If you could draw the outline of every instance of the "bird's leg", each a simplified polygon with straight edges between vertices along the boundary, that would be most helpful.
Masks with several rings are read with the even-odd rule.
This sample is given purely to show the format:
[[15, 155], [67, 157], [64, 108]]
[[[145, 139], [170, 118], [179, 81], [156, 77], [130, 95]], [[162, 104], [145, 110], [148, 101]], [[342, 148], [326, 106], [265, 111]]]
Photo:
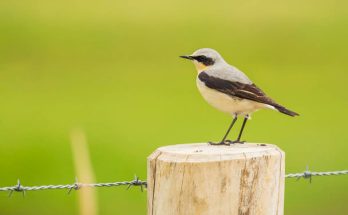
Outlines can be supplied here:
[[246, 141], [240, 141], [244, 128], [246, 123], [249, 118], [249, 115], [246, 115], [242, 124], [242, 126], [240, 132], [236, 141], [231, 141], [234, 143], [240, 143], [242, 144]]
[[211, 145], [230, 145], [231, 141], [226, 141], [226, 139], [230, 131], [235, 123], [237, 119], [237, 115], [234, 115], [234, 117], [226, 133], [221, 141], [217, 143], [211, 142], [208, 143]]

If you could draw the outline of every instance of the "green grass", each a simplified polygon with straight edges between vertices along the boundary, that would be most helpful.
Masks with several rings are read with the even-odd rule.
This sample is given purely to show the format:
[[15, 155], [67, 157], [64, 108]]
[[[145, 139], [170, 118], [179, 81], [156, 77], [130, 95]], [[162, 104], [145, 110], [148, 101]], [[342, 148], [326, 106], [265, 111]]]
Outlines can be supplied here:
[[[77, 126], [83, 128], [87, 135], [94, 169], [98, 182], [130, 180], [135, 172], [142, 178], [146, 178], [146, 157], [159, 146], [171, 144], [206, 141], [219, 139], [228, 125], [230, 117], [215, 110], [204, 102], [195, 86], [195, 73], [193, 65], [177, 57], [203, 47], [215, 48], [232, 64], [244, 71], [262, 88], [279, 102], [300, 113], [300, 117], [292, 118], [270, 111], [261, 111], [253, 115], [253, 120], [247, 125], [245, 136], [250, 142], [264, 142], [276, 144], [286, 152], [287, 172], [296, 172], [304, 170], [307, 164], [314, 170], [330, 170], [347, 169], [347, 139], [346, 124], [348, 117], [345, 113], [348, 106], [347, 81], [348, 20], [347, 3], [343, 1], [248, 1], [128, 1], [72, 1], [46, 2], [30, 0], [22, 2], [9, 1], [0, 3], [0, 162], [0, 187], [14, 184], [19, 177], [24, 185], [73, 183], [75, 175], [69, 140], [69, 131]], [[286, 180], [285, 214], [345, 214], [348, 209], [347, 176], [314, 178], [312, 185], [304, 181]], [[76, 214], [78, 210], [75, 192], [69, 196], [63, 191], [28, 192], [24, 199], [19, 193], [8, 198], [6, 193], [0, 193], [0, 214]], [[122, 188], [100, 189], [98, 193], [101, 214], [146, 214], [146, 194], [135, 190], [126, 191]]]

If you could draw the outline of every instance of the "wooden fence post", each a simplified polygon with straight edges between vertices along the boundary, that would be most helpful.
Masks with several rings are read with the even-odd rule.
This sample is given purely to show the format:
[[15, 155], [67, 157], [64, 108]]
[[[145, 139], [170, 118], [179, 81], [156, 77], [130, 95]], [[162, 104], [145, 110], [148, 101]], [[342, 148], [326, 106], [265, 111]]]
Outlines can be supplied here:
[[236, 144], [229, 146], [212, 146], [205, 143], [203, 144], [186, 144], [167, 146], [159, 148], [148, 157], [148, 215], [283, 215], [284, 199], [285, 155], [284, 152], [274, 145], [248, 144]]

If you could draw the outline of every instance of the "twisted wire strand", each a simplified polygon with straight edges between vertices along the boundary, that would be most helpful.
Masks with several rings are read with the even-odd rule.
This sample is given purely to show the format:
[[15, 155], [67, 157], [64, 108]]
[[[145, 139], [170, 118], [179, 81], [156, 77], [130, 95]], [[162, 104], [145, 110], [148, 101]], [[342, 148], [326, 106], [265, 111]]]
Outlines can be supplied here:
[[29, 186], [25, 186], [21, 185], [19, 179], [17, 185], [5, 187], [0, 187], [0, 191], [10, 191], [10, 195], [14, 192], [36, 191], [39, 190], [60, 189], [67, 189], [69, 192], [74, 189], [74, 190], [78, 190], [85, 187], [108, 187], [123, 186], [127, 186], [127, 190], [133, 186], [139, 186], [142, 192], [144, 187], [146, 188], [147, 182], [141, 180], [137, 177], [135, 177], [135, 179], [131, 181], [116, 182], [98, 183], [80, 183], [76, 181], [74, 184], [56, 185], [51, 185]]
[[309, 178], [313, 176], [325, 176], [342, 175], [346, 175], [348, 174], [348, 170], [335, 171], [323, 172], [312, 172], [308, 170], [305, 171], [301, 173], [294, 173], [288, 174], [284, 177], [289, 178]]
[[[127, 190], [133, 186], [139, 186], [142, 192], [144, 187], [147, 188], [147, 182], [140, 180], [136, 175], [134, 179], [135, 180], [118, 182], [96, 183], [80, 183], [76, 181], [74, 184], [56, 185], [51, 185], [29, 186], [22, 186], [18, 179], [17, 185], [5, 187], [0, 187], [0, 191], [9, 191], [11, 197], [12, 192], [22, 192], [24, 196], [25, 191], [51, 190], [62, 189], [67, 189], [69, 194], [73, 190], [78, 190], [82, 188], [89, 187], [110, 187], [123, 186], [127, 186]], [[301, 173], [292, 173], [285, 175], [285, 178], [295, 178], [299, 179], [302, 178], [311, 180], [313, 176], [329, 176], [346, 175], [348, 174], [348, 170], [333, 171], [323, 172], [312, 172], [307, 169], [307, 170]]]

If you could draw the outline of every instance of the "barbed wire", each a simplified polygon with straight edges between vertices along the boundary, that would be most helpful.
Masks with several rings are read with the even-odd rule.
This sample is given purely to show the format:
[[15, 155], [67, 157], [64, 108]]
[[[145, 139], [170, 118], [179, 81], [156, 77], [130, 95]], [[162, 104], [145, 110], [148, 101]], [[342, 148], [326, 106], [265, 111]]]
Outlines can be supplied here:
[[311, 172], [307, 166], [305, 171], [301, 173], [293, 173], [287, 174], [286, 173], [285, 178], [297, 178], [297, 180], [302, 179], [300, 178], [308, 179], [310, 182], [311, 184], [312, 180], [312, 177], [315, 176], [333, 176], [342, 175], [346, 175], [348, 174], [348, 170], [333, 171], [321, 172]]
[[26, 191], [48, 190], [53, 189], [64, 189], [68, 190], [68, 195], [73, 190], [80, 190], [81, 188], [90, 187], [108, 187], [123, 186], [127, 186], [127, 190], [132, 187], [135, 186], [139, 186], [141, 191], [143, 192], [145, 186], [146, 189], [147, 185], [147, 182], [145, 181], [140, 180], [136, 175], [133, 180], [129, 181], [118, 182], [96, 183], [79, 183], [76, 178], [75, 183], [71, 184], [59, 185], [51, 185], [29, 186], [23, 186], [20, 181], [21, 180], [18, 180], [16, 185], [14, 186], [4, 187], [0, 187], [0, 192], [5, 191], [9, 192], [9, 197], [11, 196], [13, 192], [22, 192], [24, 197]]
[[[134, 186], [138, 186], [143, 193], [144, 188], [147, 188], [147, 182], [140, 180], [136, 175], [133, 180], [129, 181], [116, 182], [98, 183], [79, 183], [76, 178], [75, 183], [71, 184], [59, 185], [51, 185], [29, 186], [23, 186], [19, 179], [16, 185], [12, 186], [4, 187], [0, 187], [0, 192], [9, 192], [9, 197], [15, 192], [21, 192], [24, 196], [26, 191], [50, 190], [60, 189], [64, 189], [68, 190], [68, 195], [73, 190], [80, 190], [81, 188], [92, 187], [110, 187], [123, 186], [127, 186], [127, 190]], [[331, 176], [344, 175], [348, 175], [348, 170], [333, 171], [321, 172], [311, 172], [307, 167], [305, 171], [300, 173], [294, 173], [286, 174], [284, 178], [297, 178], [297, 180], [303, 178], [308, 180], [311, 182], [313, 176]]]

